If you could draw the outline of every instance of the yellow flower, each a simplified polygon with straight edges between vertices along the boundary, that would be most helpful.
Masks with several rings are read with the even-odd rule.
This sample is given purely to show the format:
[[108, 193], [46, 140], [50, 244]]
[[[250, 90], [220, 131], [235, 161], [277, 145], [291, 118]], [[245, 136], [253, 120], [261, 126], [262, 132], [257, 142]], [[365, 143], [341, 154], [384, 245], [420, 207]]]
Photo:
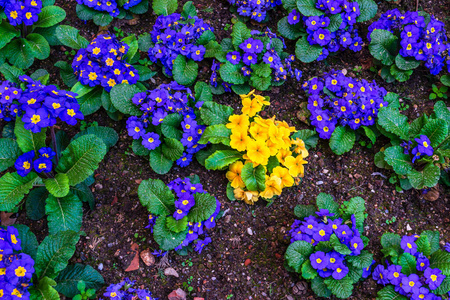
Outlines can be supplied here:
[[242, 101], [243, 106], [242, 111], [242, 113], [249, 116], [250, 117], [252, 117], [256, 115], [256, 113], [260, 111], [262, 107], [255, 99], [251, 100], [248, 98], [247, 98]]
[[267, 165], [268, 161], [268, 159], [270, 156], [270, 151], [268, 147], [266, 146], [265, 142], [261, 140], [257, 140], [257, 141], [252, 142], [247, 145], [247, 155], [250, 160], [258, 164]]
[[277, 155], [277, 158], [280, 163], [283, 164], [285, 163], [285, 158], [292, 155], [292, 152], [288, 150], [284, 149], [280, 149]]
[[240, 95], [241, 99], [244, 100], [246, 98], [250, 98], [250, 96], [254, 94], [255, 90], [253, 90], [247, 94]]
[[297, 146], [294, 150], [295, 153], [299, 154], [304, 158], [310, 155], [309, 154], [309, 153], [305, 146], [305, 145], [304, 141], [298, 138], [296, 140], [292, 140], [292, 144], [296, 145]]
[[290, 134], [291, 133], [296, 132], [296, 131], [295, 127], [291, 127], [284, 121], [276, 121], [276, 124], [277, 126], [289, 129]]
[[274, 143], [270, 140], [268, 140], [266, 144], [270, 151], [270, 156], [274, 156], [278, 153], [279, 145], [280, 144]]
[[268, 135], [271, 142], [278, 145], [279, 148], [283, 143], [282, 137], [278, 127], [273, 124], [273, 125], [270, 126], [268, 131]]
[[259, 195], [264, 198], [269, 199], [273, 198], [276, 195], [280, 195], [282, 191], [282, 182], [280, 178], [276, 176], [272, 176], [268, 181], [267, 179], [265, 183], [266, 187], [265, 190]]
[[283, 141], [281, 145], [280, 144], [280, 148], [287, 149], [289, 149], [291, 145], [290, 133], [289, 129], [282, 127], [279, 128], [280, 137], [282, 140]]
[[230, 142], [230, 146], [234, 149], [238, 150], [239, 151], [245, 151], [248, 145], [248, 144], [252, 142], [252, 139], [248, 136], [246, 132], [236, 131], [238, 132], [234, 132], [230, 137], [231, 141]]
[[293, 186], [294, 182], [294, 181], [293, 177], [289, 174], [289, 170], [286, 168], [279, 166], [277, 167], [275, 167], [272, 172], [271, 177], [275, 176], [281, 179], [282, 185], [282, 187], [289, 187]]
[[244, 115], [231, 115], [229, 118], [229, 122], [231, 123], [226, 124], [226, 127], [229, 129], [235, 130], [233, 129], [247, 130], [249, 125], [249, 121], [248, 116]]
[[243, 163], [240, 161], [238, 161], [230, 165], [229, 170], [226, 174], [227, 179], [230, 181], [232, 187], [234, 188], [238, 188], [238, 187], [242, 188], [246, 187], [241, 177], [241, 172], [243, 167]]
[[252, 205], [256, 202], [257, 202], [259, 197], [259, 193], [255, 191], [244, 191], [244, 190], [240, 188], [237, 188], [233, 190], [234, 196], [237, 200], [242, 200], [246, 203], [250, 205]]
[[252, 137], [256, 140], [261, 140], [266, 141], [268, 138], [268, 132], [267, 128], [265, 128], [257, 124], [253, 123], [249, 131]]
[[268, 105], [266, 106], [270, 105], [270, 102], [268, 101], [268, 97], [266, 97], [259, 95], [254, 95], [254, 100], [255, 98], [257, 102], [261, 105]]
[[259, 116], [257, 116], [254, 118], [254, 122], [263, 127], [269, 128], [271, 124], [274, 124], [272, 119], [264, 119]]
[[303, 177], [304, 175], [304, 164], [307, 164], [307, 161], [303, 160], [303, 157], [300, 155], [295, 158], [293, 156], [289, 156], [285, 158], [285, 162], [284, 164], [289, 170], [289, 174], [294, 177], [298, 176]]

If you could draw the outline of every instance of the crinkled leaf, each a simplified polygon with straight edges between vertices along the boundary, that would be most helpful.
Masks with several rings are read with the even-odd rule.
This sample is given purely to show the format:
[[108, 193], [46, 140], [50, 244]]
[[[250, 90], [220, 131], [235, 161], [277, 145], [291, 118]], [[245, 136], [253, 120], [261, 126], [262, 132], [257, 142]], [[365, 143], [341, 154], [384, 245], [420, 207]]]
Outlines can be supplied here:
[[292, 267], [297, 273], [301, 273], [301, 268], [304, 262], [309, 259], [309, 256], [314, 252], [314, 247], [309, 243], [305, 241], [295, 241], [294, 243], [290, 244], [286, 251], [285, 256], [288, 266]]
[[58, 293], [55, 289], [56, 282], [48, 277], [42, 277], [36, 285], [32, 285], [29, 291], [30, 293], [30, 299], [37, 300], [37, 299], [42, 300], [59, 300], [60, 298], [59, 294]]
[[228, 146], [230, 145], [230, 140], [231, 130], [227, 128], [224, 124], [220, 124], [216, 125], [208, 126], [203, 133], [198, 143], [201, 144], [206, 144], [209, 142], [213, 144], [216, 144], [221, 143]]
[[436, 166], [429, 162], [422, 171], [418, 171], [414, 169], [408, 174], [408, 178], [412, 186], [416, 189], [430, 188], [435, 186], [438, 182], [440, 177], [440, 167]]
[[135, 94], [139, 93], [141, 91], [134, 85], [124, 84], [120, 84], [115, 86], [111, 89], [110, 95], [113, 106], [121, 112], [125, 114], [129, 114], [135, 116], [139, 116], [143, 113], [138, 109], [136, 105], [133, 104], [131, 100]]
[[38, 27], [50, 27], [57, 24], [65, 19], [66, 15], [66, 14], [65, 10], [60, 7], [51, 5], [53, 6], [49, 6], [43, 7], [41, 11], [38, 16], [38, 20], [37, 22], [33, 24], [33, 26]]
[[159, 15], [163, 15], [166, 16], [171, 14], [175, 12], [178, 6], [178, 4], [177, 0], [153, 0], [152, 5], [153, 10], [155, 14]]
[[371, 42], [369, 46], [369, 50], [373, 57], [381, 61], [385, 65], [389, 66], [393, 64], [395, 60], [395, 56], [398, 51], [398, 38], [394, 34], [389, 31], [380, 29], [375, 29], [371, 34]]
[[163, 216], [158, 217], [154, 226], [154, 231], [153, 236], [155, 240], [163, 251], [167, 251], [173, 249], [182, 243], [186, 237], [188, 229], [182, 232], [176, 233], [172, 231], [167, 228], [166, 223], [166, 218]]
[[117, 142], [119, 138], [118, 134], [116, 132], [113, 128], [100, 126], [91, 126], [82, 131], [75, 135], [72, 139], [72, 141], [82, 136], [92, 134], [96, 136], [101, 139], [108, 149], [115, 145]]
[[425, 135], [430, 139], [431, 145], [432, 147], [436, 147], [444, 141], [448, 134], [448, 125], [446, 121], [441, 119], [433, 119], [435, 120], [430, 120], [422, 129], [420, 133], [421, 135]]
[[179, 159], [182, 155], [184, 151], [184, 147], [180, 141], [176, 139], [172, 138], [164, 138], [164, 142], [161, 147], [162, 153], [164, 156], [172, 161], [175, 161]]
[[30, 190], [38, 177], [36, 173], [30, 172], [27, 176], [23, 177], [14, 172], [15, 173], [7, 173], [3, 175], [0, 179], [0, 211], [9, 211], [13, 209], [24, 197]]
[[315, 214], [317, 210], [315, 206], [313, 205], [297, 205], [294, 209], [294, 213], [297, 218], [301, 220], [302, 220], [307, 217], [311, 216]]
[[378, 8], [377, 4], [372, 0], [356, 0], [359, 6], [360, 11], [360, 15], [357, 17], [356, 21], [359, 22], [364, 22], [368, 21], [374, 17], [376, 15]]
[[20, 149], [18, 144], [15, 140], [8, 138], [1, 138], [0, 141], [0, 172], [2, 172], [9, 168], [9, 167], [13, 166], [17, 158], [21, 155], [22, 151]]
[[227, 61], [225, 64], [220, 67], [219, 72], [220, 75], [222, 79], [226, 82], [239, 85], [239, 84], [243, 84], [247, 81], [241, 70], [242, 64], [232, 64], [231, 62]]
[[179, 220], [176, 220], [171, 216], [167, 217], [166, 218], [166, 226], [169, 230], [174, 232], [177, 233], [181, 232], [187, 229], [188, 225], [188, 220], [187, 216]]
[[160, 216], [165, 216], [171, 214], [174, 210], [174, 203], [175, 199], [173, 194], [169, 188], [160, 180], [156, 179], [149, 179], [147, 180], [143, 180], [139, 186], [138, 190], [138, 194], [141, 204], [151, 213]]
[[95, 270], [95, 269], [88, 265], [76, 264], [67, 266], [64, 270], [63, 269], [55, 279], [57, 283], [56, 290], [67, 297], [71, 298], [80, 293], [77, 287], [78, 282], [83, 281], [85, 285], [85, 289], [92, 289], [99, 290], [104, 284], [104, 280], [100, 273]]
[[391, 166], [392, 166], [395, 172], [400, 175], [406, 175], [412, 170], [412, 166], [410, 156], [406, 154], [404, 154], [404, 150], [403, 147], [399, 146], [392, 146], [388, 148], [384, 151], [384, 152], [385, 157], [384, 158], [387, 163]]
[[311, 280], [315, 278], [318, 274], [316, 270], [312, 267], [311, 262], [310, 260], [306, 260], [302, 265], [301, 270], [301, 275], [304, 279], [309, 280]]
[[175, 80], [178, 83], [185, 86], [189, 86], [194, 83], [198, 75], [198, 64], [194, 60], [190, 59], [186, 60], [186, 57], [182, 55], [178, 55], [174, 62], [173, 67], [173, 76]]
[[296, 42], [296, 47], [295, 51], [296, 57], [300, 60], [305, 63], [309, 63], [315, 61], [321, 54], [323, 49], [321, 46], [317, 45], [310, 45], [308, 41], [306, 36], [305, 36], [301, 38]]
[[349, 127], [337, 126], [331, 136], [330, 141], [330, 147], [332, 151], [338, 155], [341, 155], [351, 150], [355, 142], [356, 137], [355, 132], [354, 130], [349, 129]]
[[209, 170], [220, 170], [225, 168], [229, 165], [238, 160], [242, 158], [242, 154], [240, 152], [233, 150], [219, 150], [221, 151], [217, 151], [207, 158], [205, 162], [205, 167]]
[[87, 47], [89, 43], [88, 40], [83, 37], [79, 34], [79, 30], [75, 28], [68, 25], [59, 25], [56, 30], [56, 35], [61, 42], [65, 45], [74, 49], [78, 49], [85, 48]]
[[202, 105], [201, 114], [202, 119], [206, 125], [213, 125], [224, 124], [228, 123], [228, 119], [233, 113], [233, 108], [229, 106], [219, 104], [212, 101], [208, 101]]
[[42, 219], [45, 215], [45, 207], [46, 199], [48, 198], [49, 194], [45, 187], [39, 187], [31, 190], [27, 197], [26, 202], [26, 209], [27, 217], [33, 220], [38, 220]]
[[36, 237], [34, 233], [25, 225], [20, 224], [16, 224], [12, 226], [15, 227], [18, 231], [18, 238], [20, 239], [21, 243], [21, 252], [29, 255], [34, 259], [35, 259], [37, 251], [38, 245], [39, 245]]
[[259, 165], [255, 168], [254, 168], [252, 163], [246, 163], [242, 169], [241, 172], [241, 177], [246, 186], [246, 188], [250, 191], [257, 191], [261, 192], [265, 190], [266, 186], [265, 185], [265, 170], [263, 165]]
[[324, 15], [324, 12], [316, 8], [316, 0], [297, 0], [297, 8], [300, 12], [302, 14], [306, 16], [319, 16]]
[[408, 140], [408, 135], [410, 126], [407, 121], [408, 118], [400, 113], [398, 109], [393, 108], [389, 107], [385, 107], [380, 109], [378, 116], [378, 124], [382, 126], [383, 129], [398, 136], [404, 140]]
[[150, 154], [150, 165], [153, 170], [154, 171], [158, 174], [165, 174], [171, 170], [173, 163], [173, 161], [168, 158], [163, 154], [161, 148], [163, 147], [159, 147], [149, 152], [151, 153]]
[[251, 30], [247, 28], [245, 24], [241, 22], [237, 22], [237, 23], [233, 25], [232, 34], [231, 32], [232, 42], [233, 46], [234, 44], [235, 49], [238, 49], [239, 45], [241, 44], [247, 39], [251, 37]]
[[69, 192], [69, 180], [66, 174], [62, 173], [57, 173], [54, 178], [51, 178], [43, 179], [44, 184], [47, 189], [53, 196], [58, 197], [65, 197]]
[[82, 208], [82, 203], [78, 197], [71, 193], [65, 197], [61, 198], [57, 198], [52, 195], [49, 196], [46, 202], [45, 210], [47, 215], [48, 225], [50, 234], [55, 234], [59, 232], [63, 232], [68, 230], [72, 230], [77, 232], [80, 230], [82, 223], [82, 217], [83, 213]]
[[417, 266], [416, 258], [410, 254], [405, 252], [399, 258], [399, 263], [402, 267], [401, 272], [406, 275], [408, 276], [411, 274], [416, 272], [416, 264]]
[[324, 193], [319, 193], [319, 194], [316, 199], [316, 203], [319, 210], [322, 209], [326, 209], [331, 213], [335, 214], [336, 218], [338, 216], [339, 212], [339, 205], [334, 201], [332, 196], [328, 194]]
[[291, 40], [295, 40], [299, 38], [304, 32], [304, 30], [300, 30], [303, 28], [297, 24], [296, 25], [292, 25], [288, 23], [288, 18], [287, 16], [282, 18], [282, 19], [278, 21], [278, 32], [284, 37]]
[[305, 145], [307, 148], [307, 149], [316, 147], [319, 139], [317, 134], [316, 131], [311, 130], [307, 129], [303, 129], [296, 132], [290, 137], [295, 140], [295, 139], [299, 138], [304, 141]]
[[195, 222], [195, 223], [204, 221], [208, 219], [212, 215], [216, 209], [216, 198], [206, 193], [194, 193], [195, 204], [190, 210], [187, 218], [189, 222]]
[[395, 63], [398, 68], [405, 71], [412, 70], [416, 68], [420, 65], [420, 61], [416, 60], [413, 58], [404, 58], [402, 55], [398, 54], [395, 58]]

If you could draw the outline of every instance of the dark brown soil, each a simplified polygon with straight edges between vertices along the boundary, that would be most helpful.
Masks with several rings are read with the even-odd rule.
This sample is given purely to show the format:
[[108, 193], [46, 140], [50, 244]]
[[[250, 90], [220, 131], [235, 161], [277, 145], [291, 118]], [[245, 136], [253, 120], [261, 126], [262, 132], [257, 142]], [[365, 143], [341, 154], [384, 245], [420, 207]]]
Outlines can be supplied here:
[[[419, 233], [424, 230], [440, 230], [442, 241], [450, 241], [449, 193], [440, 188], [441, 195], [436, 202], [427, 202], [418, 191], [395, 192], [395, 187], [380, 175], [372, 174], [378, 171], [389, 178], [390, 172], [374, 167], [373, 156], [383, 144], [379, 142], [372, 150], [356, 145], [352, 151], [341, 156], [334, 155], [330, 150], [327, 142], [321, 141], [316, 149], [311, 150], [302, 185], [287, 190], [268, 208], [262, 199], [253, 207], [240, 202], [229, 202], [225, 193], [227, 181], [224, 172], [207, 171], [196, 162], [185, 168], [174, 168], [166, 176], [159, 176], [152, 172], [146, 159], [134, 155], [130, 147], [132, 141], [125, 129], [125, 121], [114, 122], [101, 111], [86, 118], [88, 122], [97, 121], [100, 125], [113, 127], [120, 135], [119, 142], [109, 152], [95, 174], [96, 182], [92, 187], [97, 201], [96, 211], [85, 209], [83, 227], [87, 237], [82, 237], [73, 260], [97, 267], [103, 266], [101, 272], [107, 284], [116, 283], [125, 277], [136, 280], [138, 285], [150, 289], [157, 298], [164, 299], [173, 290], [179, 287], [187, 291], [189, 285], [194, 288], [187, 299], [197, 296], [209, 299], [293, 299], [317, 299], [309, 288], [303, 296], [293, 295], [292, 288], [299, 280], [298, 275], [286, 271], [283, 266], [285, 251], [290, 242], [286, 235], [294, 219], [293, 211], [296, 204], [310, 204], [320, 192], [330, 193], [340, 202], [359, 195], [366, 200], [367, 214], [365, 233], [370, 239], [369, 249], [380, 259], [380, 236], [387, 231], [403, 234]], [[159, 178], [166, 183], [178, 177], [182, 177], [197, 173], [205, 188], [219, 199], [226, 214], [211, 233], [212, 243], [199, 255], [179, 256], [172, 251], [169, 255], [169, 265], [179, 272], [180, 278], [163, 276], [164, 267], [147, 267], [141, 262], [139, 271], [124, 272], [130, 260], [127, 254], [132, 243], [137, 243], [140, 250], [158, 248], [146, 226], [148, 212], [140, 205], [137, 195], [138, 184], [142, 179]], [[417, 69], [407, 83], [385, 84], [378, 75], [368, 70], [372, 59], [365, 46], [361, 53], [346, 52], [329, 58], [324, 62], [305, 64], [297, 62], [295, 66], [304, 71], [304, 79], [318, 75], [333, 68], [339, 70], [346, 69], [351, 76], [377, 81], [388, 90], [399, 93], [409, 108], [405, 113], [413, 117], [431, 109], [434, 102], [427, 101], [431, 86], [437, 80], [424, 68]], [[273, 103], [267, 110], [267, 116], [274, 115], [299, 129], [308, 128], [295, 117], [301, 103], [307, 99], [299, 84], [289, 81], [285, 85], [263, 94], [271, 97]], [[231, 29], [225, 32], [224, 27], [232, 22], [227, 1], [198, 0], [194, 2], [200, 16], [212, 23], [219, 41], [230, 35]], [[75, 1], [56, 0], [68, 13], [65, 23], [77, 27], [85, 37], [92, 38], [99, 29], [91, 22], [86, 23], [78, 19], [75, 12]], [[125, 21], [114, 21], [108, 28], [118, 27], [128, 34], [139, 34], [150, 31], [156, 18], [151, 12], [141, 17], [137, 25], [131, 26]], [[448, 32], [450, 0], [419, 0], [419, 9], [423, 9], [447, 23]], [[45, 68], [51, 73], [51, 81], [64, 86], [53, 64], [59, 60], [70, 60], [63, 47], [54, 47], [49, 59], [34, 65], [32, 69]], [[352, 299], [374, 299], [379, 288], [371, 279], [356, 285]], [[30, 222], [21, 210], [18, 222], [28, 224], [41, 241], [47, 232], [46, 221]], [[399, 3], [379, 1], [379, 14], [394, 7], [416, 10], [416, 1], [404, 0]], [[239, 108], [240, 97], [230, 94], [215, 97], [215, 101]], [[276, 23], [286, 12], [280, 8], [272, 13], [272, 20], [266, 25], [276, 32]], [[202, 65], [200, 79], [208, 81], [210, 61], [205, 61]], [[169, 80], [158, 73], [154, 86]], [[294, 53], [294, 43], [288, 42], [288, 52]], [[365, 39], [367, 25], [361, 28], [361, 36]], [[249, 265], [243, 265], [247, 258], [251, 261]], [[363, 66], [362, 71], [354, 70], [358, 66]], [[387, 224], [395, 216], [396, 222]], [[251, 23], [252, 28], [263, 28]]]

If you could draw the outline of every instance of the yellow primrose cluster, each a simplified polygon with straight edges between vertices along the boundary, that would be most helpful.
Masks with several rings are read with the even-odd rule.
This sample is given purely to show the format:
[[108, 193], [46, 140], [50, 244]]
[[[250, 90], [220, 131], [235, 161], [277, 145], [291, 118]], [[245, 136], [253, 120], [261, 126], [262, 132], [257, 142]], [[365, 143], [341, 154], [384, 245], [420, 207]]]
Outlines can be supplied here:
[[[294, 127], [290, 127], [285, 121], [277, 121], [274, 117], [267, 119], [262, 118], [258, 114], [264, 106], [270, 105], [268, 99], [260, 95], [256, 95], [253, 91], [246, 95], [241, 95], [242, 102], [243, 106], [241, 115], [230, 115], [229, 122], [226, 127], [231, 130], [230, 143], [231, 147], [243, 153], [243, 158], [246, 162], [238, 161], [231, 164], [226, 176], [234, 190], [234, 195], [236, 199], [243, 200], [248, 204], [253, 204], [261, 197], [267, 199], [271, 199], [276, 195], [280, 195], [284, 187], [290, 187], [294, 185], [295, 179], [304, 176], [304, 165], [308, 162], [303, 159], [309, 155], [304, 143], [301, 139], [290, 139], [290, 134], [296, 131]], [[246, 186], [241, 177], [242, 168], [248, 163], [252, 163], [254, 168], [260, 165], [264, 166], [266, 172], [265, 179], [265, 191], [246, 191]], [[269, 174], [267, 166], [271, 157], [276, 157], [280, 165], [275, 167]]]

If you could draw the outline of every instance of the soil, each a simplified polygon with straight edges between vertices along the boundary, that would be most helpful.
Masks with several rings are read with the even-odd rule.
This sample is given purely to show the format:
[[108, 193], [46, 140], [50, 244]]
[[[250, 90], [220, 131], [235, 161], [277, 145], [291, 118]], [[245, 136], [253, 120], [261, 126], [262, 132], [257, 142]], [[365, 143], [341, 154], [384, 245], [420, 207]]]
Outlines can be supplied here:
[[[396, 192], [394, 185], [389, 183], [390, 172], [376, 168], [372, 159], [383, 143], [379, 142], [371, 149], [356, 145], [352, 151], [341, 156], [333, 155], [326, 141], [320, 141], [316, 149], [311, 150], [302, 185], [288, 189], [268, 208], [262, 199], [253, 207], [240, 202], [230, 202], [226, 197], [226, 183], [225, 172], [208, 171], [196, 162], [185, 168], [174, 167], [167, 175], [159, 176], [152, 172], [146, 159], [132, 154], [131, 140], [125, 129], [125, 119], [115, 123], [102, 111], [86, 117], [86, 122], [98, 121], [99, 125], [113, 127], [120, 135], [119, 142], [108, 153], [95, 174], [95, 183], [91, 186], [97, 202], [95, 211], [85, 207], [82, 230], [87, 234], [79, 242], [73, 261], [91, 265], [103, 275], [107, 284], [116, 283], [127, 277], [152, 291], [154, 296], [164, 300], [173, 289], [181, 288], [186, 291], [193, 287], [187, 298], [200, 297], [208, 299], [317, 299], [308, 286], [302, 295], [294, 295], [293, 288], [300, 280], [297, 274], [287, 272], [283, 266], [285, 249], [290, 245], [286, 234], [295, 218], [294, 207], [299, 204], [311, 204], [320, 192], [330, 193], [339, 203], [359, 195], [366, 200], [367, 215], [365, 233], [370, 239], [369, 249], [380, 259], [380, 236], [387, 231], [403, 234], [419, 233], [425, 230], [440, 230], [442, 241], [450, 241], [449, 192], [441, 187], [439, 200], [432, 202], [426, 201], [419, 191]], [[138, 271], [124, 272], [132, 258], [131, 244], [137, 243], [140, 251], [147, 249], [154, 250], [158, 248], [146, 226], [148, 213], [139, 203], [137, 189], [141, 179], [158, 178], [167, 183], [173, 179], [197, 173], [206, 190], [218, 198], [226, 215], [218, 221], [217, 227], [209, 233], [213, 242], [199, 255], [192, 253], [184, 257], [170, 251], [167, 266], [158, 266], [159, 257], [155, 266], [146, 267], [141, 260]], [[304, 64], [297, 61], [295, 66], [303, 71], [305, 80], [326, 71], [346, 69], [349, 75], [376, 81], [390, 91], [399, 93], [403, 102], [410, 107], [403, 113], [414, 117], [431, 110], [435, 103], [427, 100], [433, 83], [437, 83], [436, 77], [430, 76], [428, 70], [422, 67], [416, 70], [407, 83], [386, 84], [376, 73], [370, 71], [371, 57], [366, 45], [359, 54], [348, 51], [321, 62]], [[292, 81], [263, 94], [271, 97], [271, 106], [266, 109], [267, 116], [275, 115], [298, 129], [309, 128], [295, 117], [301, 102], [308, 100], [298, 84]], [[200, 17], [210, 21], [219, 40], [230, 36], [231, 29], [223, 30], [232, 18], [227, 1], [194, 0]], [[65, 8], [68, 17], [63, 23], [79, 28], [81, 34], [90, 40], [100, 29], [90, 21], [85, 22], [78, 19], [75, 12], [76, 1], [57, 0], [55, 4]], [[116, 20], [108, 27], [112, 33], [115, 26], [127, 34], [139, 34], [150, 31], [157, 17], [151, 12], [139, 17], [138, 25], [131, 26], [124, 20]], [[52, 65], [59, 60], [71, 60], [64, 47], [53, 47], [50, 59], [34, 64], [31, 71], [44, 67], [51, 73], [51, 82], [64, 87], [57, 68]], [[450, 32], [448, 9], [450, 5], [448, 0], [419, 0], [418, 8], [434, 15], [448, 24], [446, 30]], [[380, 287], [371, 279], [355, 286], [352, 299], [374, 299]], [[29, 225], [40, 241], [48, 234], [46, 220], [34, 222], [27, 220], [25, 212], [21, 210], [17, 222]], [[416, 1], [405, 0], [396, 2], [379, 1], [379, 15], [389, 9], [416, 10]], [[248, 23], [253, 29], [269, 27], [275, 32], [277, 21], [285, 15], [284, 9], [279, 8], [271, 12], [271, 21], [264, 25]], [[217, 102], [239, 108], [240, 98], [232, 93], [214, 97]], [[200, 70], [200, 80], [209, 81], [211, 61], [203, 61]], [[158, 72], [151, 88], [169, 80], [163, 76], [157, 66], [151, 67]], [[163, 275], [168, 265], [179, 273], [179, 278]], [[360, 27], [360, 35], [365, 39], [368, 23]], [[288, 42], [288, 53], [294, 53], [294, 42]], [[78, 126], [69, 130], [74, 134], [79, 130]], [[395, 217], [396, 221], [388, 225], [387, 221]], [[181, 0], [180, 7], [187, 1]], [[361, 70], [354, 68], [362, 65]]]

